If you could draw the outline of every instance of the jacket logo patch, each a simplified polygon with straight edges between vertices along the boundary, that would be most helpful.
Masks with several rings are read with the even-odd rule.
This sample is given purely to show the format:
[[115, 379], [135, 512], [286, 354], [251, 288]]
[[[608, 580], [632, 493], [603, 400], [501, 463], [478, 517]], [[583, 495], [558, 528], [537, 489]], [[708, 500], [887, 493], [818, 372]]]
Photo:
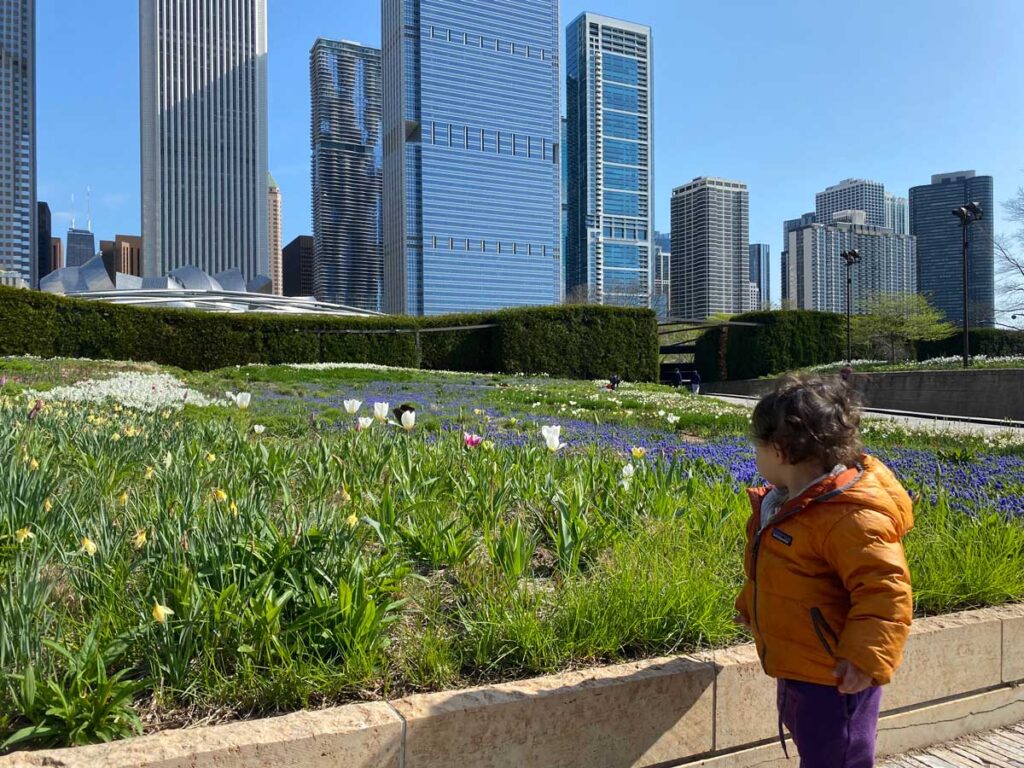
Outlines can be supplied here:
[[772, 537], [777, 540], [788, 546], [792, 545], [793, 541], [793, 537], [792, 536], [777, 528], [772, 530]]

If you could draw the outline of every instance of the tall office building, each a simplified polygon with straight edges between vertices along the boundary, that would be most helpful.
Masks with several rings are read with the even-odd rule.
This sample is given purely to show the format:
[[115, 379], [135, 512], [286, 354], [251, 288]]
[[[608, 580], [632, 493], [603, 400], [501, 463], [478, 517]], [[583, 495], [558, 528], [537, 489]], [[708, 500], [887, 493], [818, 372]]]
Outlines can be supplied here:
[[51, 242], [50, 271], [55, 271], [64, 267], [64, 252], [62, 240], [58, 237], [52, 237]]
[[566, 295], [595, 303], [631, 306], [650, 306], [653, 289], [652, 122], [652, 39], [649, 27], [585, 12], [567, 27], [566, 39], [568, 180], [568, 246], [566, 277]]
[[45, 202], [37, 202], [37, 220], [36, 259], [37, 279], [41, 279], [52, 271], [52, 217], [49, 205]]
[[883, 226], [892, 230], [897, 234], [905, 235], [910, 234], [909, 217], [909, 198], [896, 196], [886, 192], [884, 196], [884, 219]]
[[745, 183], [716, 178], [701, 177], [672, 191], [671, 207], [672, 265], [671, 307], [674, 317], [702, 320], [719, 313], [733, 314], [752, 310], [749, 269], [749, 194]]
[[830, 224], [834, 214], [851, 210], [860, 210], [865, 212], [867, 225], [878, 227], [885, 227], [885, 192], [883, 183], [861, 179], [847, 179], [816, 194], [816, 221], [824, 225]]
[[749, 249], [749, 269], [750, 281], [758, 288], [757, 308], [771, 307], [771, 299], [770, 245], [766, 244], [750, 244]]
[[315, 241], [312, 236], [300, 236], [284, 247], [282, 255], [283, 296], [299, 296], [308, 297], [314, 295], [314, 269]]
[[0, 271], [16, 275], [33, 287], [38, 283], [37, 269], [38, 259], [36, 189], [36, 133], [35, 0], [0, 0]]
[[971, 202], [980, 203], [984, 218], [969, 227], [968, 311], [971, 327], [991, 327], [995, 320], [995, 252], [992, 223], [998, 214], [994, 206], [992, 176], [979, 176], [972, 170], [932, 176], [931, 184], [914, 187], [910, 191], [910, 213], [911, 233], [917, 237], [918, 259], [918, 288], [952, 323], [963, 323], [963, 283], [962, 234], [960, 220], [952, 214], [953, 209]]
[[97, 252], [95, 237], [91, 229], [91, 221], [87, 229], [80, 229], [76, 228], [73, 220], [72, 225], [67, 234], [66, 255], [66, 266], [71, 267], [81, 266], [95, 256]]
[[282, 268], [282, 225], [282, 198], [280, 189], [273, 176], [268, 174], [268, 231], [269, 269], [272, 286], [272, 293], [276, 295], [283, 295]]
[[559, 282], [560, 303], [565, 303], [565, 277], [567, 273], [568, 235], [568, 189], [569, 185], [568, 170], [567, 119], [562, 117], [560, 123], [561, 130], [560, 137], [560, 155], [559, 160], [560, 168], [561, 231], [560, 236], [561, 258], [561, 270], [562, 278]]
[[113, 281], [117, 273], [141, 277], [143, 266], [143, 238], [136, 236], [116, 235], [115, 240], [111, 241], [100, 241], [100, 252], [109, 275]]
[[384, 86], [384, 309], [392, 313], [427, 314], [553, 303], [560, 297], [559, 89], [558, 0], [460, 0], [384, 0], [382, 29]]
[[785, 277], [788, 273], [789, 267], [789, 258], [788, 245], [790, 232], [805, 228], [816, 221], [816, 212], [809, 212], [799, 218], [784, 221], [783, 228], [783, 242], [780, 254], [780, 272], [782, 276], [780, 290], [780, 299], [783, 310], [795, 306], [795, 297], [789, 297], [787, 281]]
[[793, 308], [842, 313], [846, 311], [846, 263], [840, 254], [853, 248], [860, 251], [860, 262], [851, 269], [852, 284], [851, 297], [853, 313], [862, 313], [871, 299], [878, 295], [914, 293], [917, 288], [917, 252], [913, 236], [897, 234], [888, 228], [866, 225], [867, 216], [862, 210], [835, 213], [830, 224], [811, 223], [789, 232], [787, 269], [782, 276], [785, 292], [792, 302]]
[[268, 220], [267, 55], [266, 0], [140, 0], [142, 223], [145, 252], [144, 275], [158, 278], [179, 266], [194, 265], [211, 274], [237, 267], [248, 280], [269, 272]]
[[656, 241], [654, 247], [654, 283], [652, 303], [652, 308], [660, 318], [667, 318], [671, 316], [671, 257], [670, 244], [666, 246], [663, 242]]
[[319, 299], [371, 311], [381, 310], [383, 294], [382, 161], [382, 90], [380, 50], [355, 43], [318, 39], [311, 50], [310, 71], [312, 102], [312, 161], [315, 294]]

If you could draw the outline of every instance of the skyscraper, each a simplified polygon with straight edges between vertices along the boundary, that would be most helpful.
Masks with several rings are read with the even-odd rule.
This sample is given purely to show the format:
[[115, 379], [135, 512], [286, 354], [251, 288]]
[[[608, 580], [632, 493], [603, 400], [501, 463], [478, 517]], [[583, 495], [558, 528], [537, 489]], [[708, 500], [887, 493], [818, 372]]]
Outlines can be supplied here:
[[67, 234], [66, 257], [66, 267], [77, 267], [82, 265], [97, 254], [95, 237], [91, 229], [91, 222], [88, 229], [76, 229], [73, 222]]
[[383, 297], [382, 161], [381, 119], [382, 113], [381, 50], [353, 43], [318, 39], [311, 52], [310, 71], [312, 102], [312, 146], [313, 220], [315, 247], [314, 272], [315, 294], [319, 299], [371, 311], [380, 311]]
[[51, 247], [50, 270], [51, 272], [64, 267], [64, 252], [62, 240], [58, 237], [51, 238]]
[[909, 203], [908, 198], [896, 196], [886, 191], [884, 198], [884, 226], [892, 230], [897, 234], [905, 235], [910, 234], [909, 217]]
[[749, 268], [750, 280], [758, 289], [758, 308], [770, 307], [772, 299], [771, 295], [770, 246], [766, 244], [749, 244]]
[[816, 222], [816, 212], [810, 212], [797, 219], [786, 220], [783, 225], [784, 231], [782, 249], [780, 253], [780, 271], [782, 278], [781, 282], [780, 299], [783, 309], [787, 309], [796, 306], [796, 297], [789, 296], [786, 276], [789, 271], [789, 258], [788, 245], [790, 232], [804, 228]]
[[156, 277], [182, 266], [193, 265], [213, 274], [237, 267], [248, 280], [269, 272], [268, 220], [267, 55], [266, 0], [140, 0], [142, 222], [145, 251], [144, 275]]
[[718, 313], [735, 314], [752, 309], [749, 270], [749, 198], [746, 183], [716, 178], [701, 177], [673, 191], [671, 205], [672, 264], [671, 306], [674, 317], [701, 320]]
[[566, 283], [567, 297], [603, 304], [649, 307], [653, 293], [652, 120], [652, 39], [649, 27], [585, 12], [567, 27], [566, 38], [568, 181], [568, 223]]
[[50, 208], [46, 202], [37, 202], [37, 244], [36, 256], [37, 280], [52, 272], [52, 218]]
[[284, 248], [282, 256], [283, 290], [283, 296], [302, 296], [306, 297], [314, 295], [314, 265], [315, 243], [313, 236], [298, 236]]
[[35, 39], [35, 0], [0, 0], [0, 272], [14, 273], [31, 286], [38, 283], [37, 267], [38, 261], [36, 192]]
[[896, 294], [915, 293], [917, 286], [917, 252], [913, 236], [897, 234], [888, 228], [867, 225], [864, 211], [851, 211], [833, 218], [831, 224], [811, 223], [789, 232], [787, 269], [781, 278], [794, 308], [841, 313], [846, 312], [846, 263], [840, 254], [853, 248], [860, 251], [860, 262], [849, 272], [852, 279], [851, 301], [853, 313], [862, 313], [871, 299], [880, 294]]
[[910, 217], [911, 233], [917, 237], [918, 259], [918, 291], [923, 294], [953, 323], [963, 323], [963, 295], [962, 234], [960, 220], [952, 214], [953, 209], [976, 201], [982, 206], [984, 218], [969, 227], [968, 311], [971, 327], [993, 326], [995, 318], [995, 251], [993, 235], [993, 221], [997, 215], [994, 205], [992, 176], [979, 176], [972, 170], [932, 176], [931, 184], [914, 187], [910, 190]]
[[666, 318], [671, 316], [671, 244], [670, 235], [655, 232], [653, 240], [654, 246], [654, 282], [652, 302], [652, 308], [660, 318]]
[[559, 90], [558, 0], [460, 0], [384, 0], [382, 29], [384, 85], [384, 309], [393, 313], [425, 314], [555, 303], [560, 295]]
[[865, 212], [867, 225], [877, 227], [885, 227], [885, 192], [883, 183], [861, 179], [847, 179], [816, 194], [816, 221], [824, 225], [830, 224], [835, 213], [852, 210], [860, 210]]
[[282, 198], [280, 189], [272, 175], [268, 174], [268, 238], [270, 273], [272, 285], [272, 293], [276, 295], [283, 295], [282, 261]]

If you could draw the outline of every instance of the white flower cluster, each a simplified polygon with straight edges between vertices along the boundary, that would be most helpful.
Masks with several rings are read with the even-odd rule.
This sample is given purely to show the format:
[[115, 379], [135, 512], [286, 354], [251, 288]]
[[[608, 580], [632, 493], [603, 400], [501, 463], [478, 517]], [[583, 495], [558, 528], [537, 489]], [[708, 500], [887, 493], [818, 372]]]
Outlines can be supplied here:
[[331, 363], [293, 363], [285, 364], [284, 367], [300, 370], [325, 371], [344, 369], [379, 371], [392, 371], [426, 373], [459, 376], [479, 376], [483, 374], [442, 370], [429, 370], [414, 368], [390, 366], [377, 364], [366, 363], [333, 362]]
[[[807, 373], [816, 373], [837, 372], [847, 363], [844, 361], [838, 361], [829, 363], [821, 364], [804, 369]], [[854, 359], [850, 364], [855, 370], [859, 367], [876, 366], [887, 365], [887, 361], [882, 360]]]
[[202, 407], [227, 404], [225, 400], [209, 398], [168, 374], [147, 374], [135, 372], [124, 372], [107, 379], [91, 379], [41, 392], [30, 391], [25, 394], [31, 399], [39, 398], [48, 401], [101, 403], [113, 401], [129, 408], [149, 412], [167, 409], [181, 410], [186, 404]]

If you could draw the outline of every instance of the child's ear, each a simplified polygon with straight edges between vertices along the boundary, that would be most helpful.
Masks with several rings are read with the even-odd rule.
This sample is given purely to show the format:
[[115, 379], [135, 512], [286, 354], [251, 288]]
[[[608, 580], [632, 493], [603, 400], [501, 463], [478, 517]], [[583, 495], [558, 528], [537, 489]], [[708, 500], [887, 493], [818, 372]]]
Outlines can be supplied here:
[[790, 463], [783, 448], [777, 443], [772, 443], [772, 449], [779, 464], [783, 465], [787, 465]]

